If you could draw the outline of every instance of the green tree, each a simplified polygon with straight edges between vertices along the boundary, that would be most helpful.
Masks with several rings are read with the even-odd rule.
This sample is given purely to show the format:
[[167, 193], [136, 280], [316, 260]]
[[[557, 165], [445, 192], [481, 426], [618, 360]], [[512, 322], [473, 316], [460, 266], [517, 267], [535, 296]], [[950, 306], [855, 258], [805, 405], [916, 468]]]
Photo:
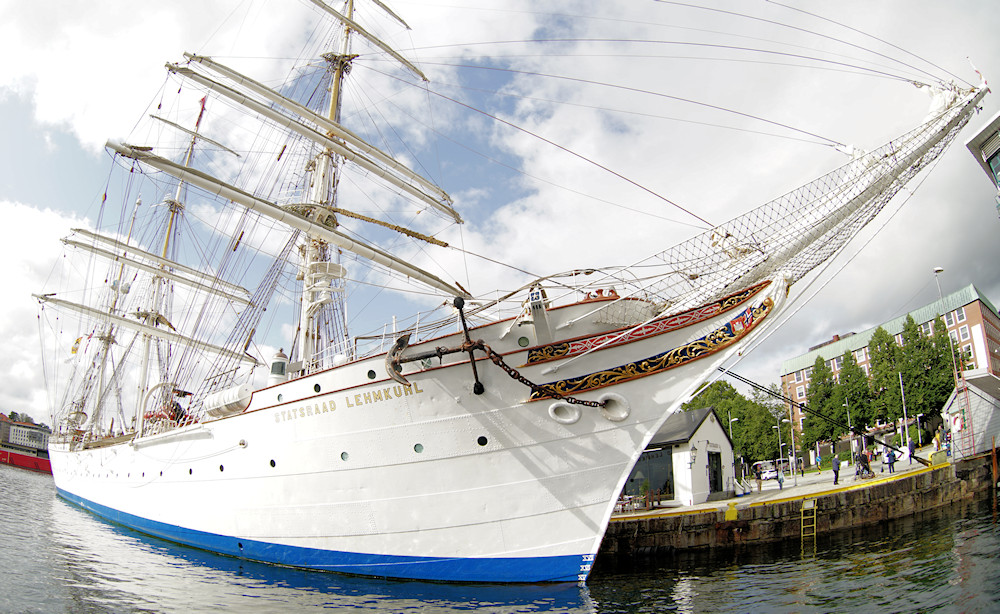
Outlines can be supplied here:
[[[862, 430], [873, 422], [871, 414], [871, 400], [868, 376], [858, 364], [853, 353], [849, 351], [843, 355], [839, 378], [835, 396], [838, 403], [836, 415], [839, 422]], [[846, 432], [846, 429], [837, 429], [838, 432]]]
[[791, 424], [782, 422], [788, 415], [787, 405], [780, 401], [780, 389], [773, 383], [770, 387], [770, 393], [754, 390], [752, 394], [752, 405], [754, 413], [751, 417], [751, 429], [747, 430], [755, 436], [751, 447], [756, 453], [755, 460], [774, 459], [780, 456], [778, 431], [772, 427], [777, 426], [781, 428], [780, 443], [791, 445], [790, 428]]
[[734, 454], [738, 456], [746, 454], [745, 450], [749, 439], [744, 432], [743, 425], [748, 422], [750, 402], [729, 383], [722, 380], [718, 380], [702, 387], [698, 393], [689, 402], [682, 405], [682, 412], [707, 407], [713, 407], [728, 435], [730, 431], [728, 421], [733, 418], [738, 420], [732, 428]]
[[[778, 450], [778, 437], [776, 431], [772, 428], [784, 413], [784, 407], [773, 398], [763, 393], [754, 392], [753, 400], [747, 399], [727, 382], [719, 380], [703, 387], [698, 394], [681, 407], [683, 411], [712, 406], [724, 425], [731, 418], [738, 418], [737, 422], [731, 423], [734, 453], [749, 463], [759, 460], [776, 458]], [[788, 440], [787, 425], [783, 425], [786, 429], [782, 434], [782, 442]], [[725, 425], [726, 433], [730, 432], [729, 425]], [[776, 385], [771, 385], [772, 390], [776, 390]]]
[[834, 426], [826, 420], [819, 418], [818, 413], [835, 419], [836, 413], [835, 383], [832, 371], [827, 362], [818, 355], [812, 369], [811, 378], [807, 392], [807, 404], [809, 411], [806, 415], [802, 439], [803, 449], [810, 448], [818, 441], [825, 441], [832, 440], [835, 433]]
[[870, 386], [872, 417], [875, 420], [891, 421], [901, 417], [901, 407], [899, 377], [897, 367], [900, 348], [894, 339], [885, 329], [880, 326], [874, 332], [868, 346], [870, 370]]
[[955, 367], [959, 360], [957, 350], [953, 344], [942, 317], [938, 316], [934, 321], [932, 334], [930, 339], [933, 350], [932, 366], [930, 376], [935, 400], [932, 404], [932, 411], [937, 414], [955, 387]]
[[[938, 369], [941, 356], [932, 339], [924, 334], [916, 324], [912, 317], [908, 315], [902, 333], [904, 344], [900, 352], [899, 368], [903, 386], [904, 398], [908, 416], [912, 417], [920, 413], [929, 414], [939, 409], [944, 400], [940, 398], [939, 387], [933, 372]], [[950, 365], [945, 372], [950, 374]]]

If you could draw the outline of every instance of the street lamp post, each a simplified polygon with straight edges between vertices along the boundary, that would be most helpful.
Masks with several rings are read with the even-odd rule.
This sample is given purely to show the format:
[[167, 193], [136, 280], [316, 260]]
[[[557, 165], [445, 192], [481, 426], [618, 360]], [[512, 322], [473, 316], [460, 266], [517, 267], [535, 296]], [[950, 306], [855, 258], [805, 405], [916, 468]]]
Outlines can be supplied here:
[[[958, 372], [954, 349], [951, 335], [947, 328], [947, 322], [945, 321], [946, 334], [948, 339], [951, 358], [953, 365], [953, 377], [957, 391], [958, 386]], [[942, 304], [941, 306], [943, 309], [943, 296], [938, 275], [945, 270], [941, 267], [935, 267], [933, 271], [939, 295], [939, 300]]]
[[918, 430], [918, 445], [922, 448], [922, 433], [920, 423], [920, 418], [925, 414], [919, 413], [916, 418], [916, 423]]
[[853, 463], [855, 452], [854, 439], [854, 435], [850, 412], [849, 407], [849, 401], [845, 396], [845, 401], [842, 405], [846, 408], [850, 438], [850, 443], [851, 457], [850, 459]]
[[[783, 448], [785, 444], [781, 443], [780, 423], [779, 421], [778, 425], [771, 427], [776, 430], [777, 430], [779, 442], [778, 468], [778, 471], [780, 471], [780, 462], [783, 457]], [[787, 419], [783, 420], [787, 422]]]
[[[732, 423], [739, 421], [739, 418], [733, 418], [731, 415], [731, 411], [727, 410], [729, 417], [729, 430], [730, 440], [732, 444], [734, 442], [733, 437], [733, 432]], [[738, 484], [738, 479], [736, 475], [736, 457], [735, 444], [733, 447], [733, 457], [734, 479]]]
[[910, 441], [908, 425], [908, 421], [905, 398], [905, 393], [901, 373], [898, 372], [901, 392], [901, 400], [904, 420], [903, 425], [905, 432], [905, 441], [908, 455], [909, 453], [909, 441]]
[[793, 476], [793, 485], [797, 486], [797, 478], [798, 474], [797, 467], [797, 454], [794, 441], [794, 424], [791, 420], [786, 418], [781, 421], [790, 424], [790, 437], [791, 435], [790, 454], [791, 469]]

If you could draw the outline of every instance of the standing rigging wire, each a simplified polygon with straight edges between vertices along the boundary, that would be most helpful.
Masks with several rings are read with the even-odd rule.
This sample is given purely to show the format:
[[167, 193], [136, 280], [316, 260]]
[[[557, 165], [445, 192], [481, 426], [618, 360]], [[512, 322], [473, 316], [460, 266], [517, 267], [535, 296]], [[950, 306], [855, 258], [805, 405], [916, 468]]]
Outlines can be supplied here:
[[546, 143], [587, 163], [597, 167], [622, 180], [634, 186], [656, 198], [678, 209], [705, 224], [704, 229], [712, 229], [715, 225], [686, 208], [649, 188], [598, 162], [538, 134], [499, 117], [458, 100], [450, 98], [440, 93], [431, 91], [434, 95], [450, 101], [475, 113], [483, 115], [516, 131], [521, 132]]
[[[612, 88], [669, 99], [727, 113], [761, 122], [823, 141], [825, 146], [841, 149], [847, 146], [837, 140], [774, 120], [712, 104], [668, 94], [580, 78], [488, 66], [440, 63], [444, 66], [485, 70], [541, 77]], [[529, 135], [599, 168], [667, 203], [701, 222], [704, 228], [711, 228], [715, 225], [681, 205], [598, 162], [571, 150], [538, 134], [522, 128], [474, 106], [429, 89], [425, 84], [425, 91]], [[910, 82], [914, 81], [897, 75], [861, 66], [797, 54], [744, 47], [671, 41], [646, 40], [633, 42], [694, 45], [779, 55], [810, 60], [852, 68], [875, 75]], [[501, 43], [627, 42], [622, 39], [553, 39], [543, 40], [535, 39], [519, 41], [496, 41]]]
[[[698, 9], [725, 14], [770, 24], [816, 36], [858, 49], [907, 67], [924, 75], [937, 82], [942, 80], [925, 70], [874, 50], [839, 38], [804, 28], [764, 18], [728, 10], [702, 6], [671, 0], [653, 0], [659, 3]], [[826, 20], [860, 33], [865, 33], [830, 20]], [[935, 67], [940, 68], [909, 52], [905, 52]], [[826, 19], [805, 11], [800, 11], [804, 13], [820, 19]], [[799, 10], [778, 3], [771, 2], [777, 6]], [[879, 40], [875, 37], [870, 37]]]
[[[870, 38], [917, 59], [927, 64], [964, 83], [968, 86], [974, 85], [962, 78], [958, 76], [946, 69], [924, 58], [885, 40], [848, 25], [796, 7], [782, 4], [773, 0], [765, 0], [768, 2], [780, 6], [789, 10], [796, 11], [810, 16], [836, 25]], [[919, 71], [917, 68], [894, 58], [869, 50], [871, 52]], [[862, 48], [856, 45], [851, 45], [860, 48]]]

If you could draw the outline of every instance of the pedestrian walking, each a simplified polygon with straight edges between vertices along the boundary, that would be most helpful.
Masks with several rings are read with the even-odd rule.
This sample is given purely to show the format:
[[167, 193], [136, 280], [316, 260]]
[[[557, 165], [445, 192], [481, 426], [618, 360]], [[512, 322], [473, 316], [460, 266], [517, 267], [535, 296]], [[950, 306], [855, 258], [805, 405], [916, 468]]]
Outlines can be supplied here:
[[894, 472], [894, 464], [896, 460], [895, 452], [890, 449], [887, 453], [887, 462], [890, 474]]
[[783, 482], [784, 480], [783, 471], [779, 470], [777, 474], [777, 481], [779, 485], [779, 490], [783, 490]]
[[837, 455], [834, 453], [832, 460], [832, 468], [834, 476], [834, 480], [833, 484], [836, 485], [838, 484], [840, 465], [840, 461]]
[[911, 438], [908, 443], [908, 452], [909, 462], [908, 464], [912, 465], [914, 453], [915, 453], [915, 443]]

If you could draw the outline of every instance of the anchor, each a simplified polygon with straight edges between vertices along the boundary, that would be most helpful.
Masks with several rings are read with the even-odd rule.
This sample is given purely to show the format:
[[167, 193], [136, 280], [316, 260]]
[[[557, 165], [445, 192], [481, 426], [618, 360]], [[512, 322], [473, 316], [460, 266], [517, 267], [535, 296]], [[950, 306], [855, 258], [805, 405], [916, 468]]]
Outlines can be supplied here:
[[403, 363], [415, 362], [435, 357], [440, 359], [445, 355], [454, 353], [467, 352], [469, 356], [474, 379], [473, 392], [477, 395], [484, 394], [485, 388], [479, 378], [474, 351], [485, 347], [482, 341], [473, 342], [470, 337], [464, 313], [464, 298], [456, 297], [453, 302], [459, 314], [465, 340], [462, 345], [455, 347], [436, 347], [435, 349], [406, 356], [402, 355], [409, 343], [410, 333], [405, 334], [396, 339], [385, 358], [386, 371], [390, 378], [403, 385], [409, 385], [408, 381], [401, 373]]

